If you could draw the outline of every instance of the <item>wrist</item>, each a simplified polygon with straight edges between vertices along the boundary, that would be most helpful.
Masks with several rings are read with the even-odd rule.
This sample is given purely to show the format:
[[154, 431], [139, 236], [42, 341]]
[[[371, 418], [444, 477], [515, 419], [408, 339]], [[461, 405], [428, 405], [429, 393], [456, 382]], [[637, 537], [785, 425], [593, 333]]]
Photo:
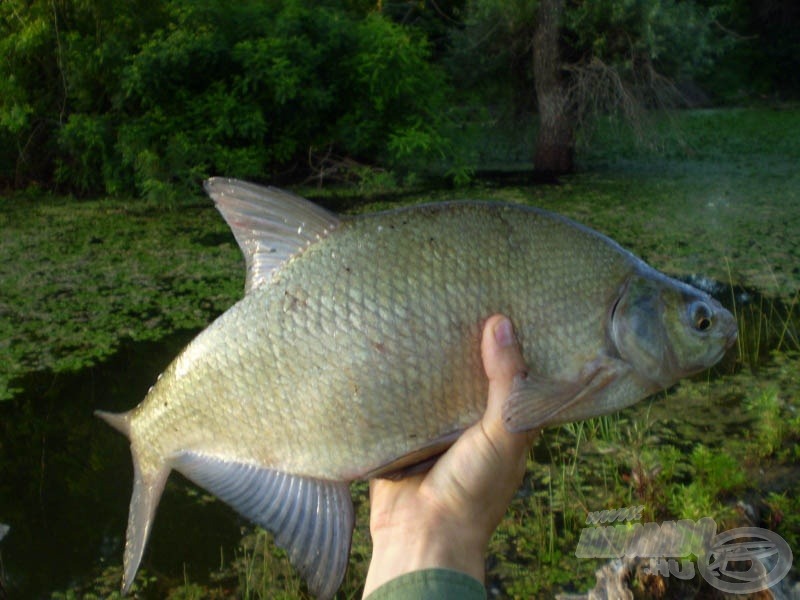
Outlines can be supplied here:
[[469, 528], [464, 528], [460, 531], [445, 527], [420, 524], [412, 528], [405, 527], [387, 528], [373, 534], [373, 551], [364, 591], [365, 596], [385, 583], [403, 574], [425, 569], [440, 568], [462, 572], [482, 582], [484, 578], [484, 571], [486, 542], [477, 538]]

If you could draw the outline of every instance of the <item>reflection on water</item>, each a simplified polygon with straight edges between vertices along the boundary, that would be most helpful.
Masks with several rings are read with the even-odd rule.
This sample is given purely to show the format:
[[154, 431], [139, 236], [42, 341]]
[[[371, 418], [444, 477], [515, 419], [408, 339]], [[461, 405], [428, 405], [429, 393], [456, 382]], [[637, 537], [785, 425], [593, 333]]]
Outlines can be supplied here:
[[[50, 592], [99, 573], [105, 565], [120, 563], [132, 483], [131, 457], [125, 438], [91, 415], [99, 407], [114, 411], [126, 410], [139, 403], [158, 374], [195, 333], [180, 332], [157, 344], [153, 343], [130, 344], [109, 362], [74, 375], [37, 374], [22, 382], [26, 392], [15, 400], [0, 404], [0, 521], [11, 528], [0, 544], [0, 570], [9, 598], [50, 598]], [[203, 581], [221, 562], [221, 549], [228, 561], [240, 537], [239, 518], [219, 502], [202, 508], [179, 476], [173, 476], [167, 485], [143, 566], [149, 571], [182, 577], [184, 570], [194, 581]]]
[[[19, 384], [25, 393], [13, 401], [0, 404], [0, 522], [11, 528], [0, 544], [0, 600], [6, 592], [10, 598], [49, 598], [51, 593], [97, 576], [107, 565], [120, 565], [132, 478], [131, 458], [125, 438], [91, 415], [95, 408], [123, 412], [139, 403], [160, 372], [196, 332], [180, 332], [158, 343], [127, 344], [112, 361], [73, 375], [34, 374]], [[196, 491], [173, 472], [161, 502], [143, 566], [145, 570], [180, 581], [185, 573], [193, 582], [206, 582], [209, 573], [230, 560], [240, 539], [242, 520], [220, 502], [200, 503]], [[798, 308], [765, 298], [753, 292], [695, 280], [690, 282], [706, 288], [740, 315], [746, 353], [762, 361], [777, 344], [798, 348]], [[721, 406], [681, 406], [679, 423], [688, 424], [692, 416], [712, 415], [706, 430], [709, 435], [733, 435], [745, 425], [745, 416]], [[722, 374], [740, 366], [733, 352], [716, 371]], [[664, 417], [675, 416], [675, 405], [658, 408], [669, 412]]]

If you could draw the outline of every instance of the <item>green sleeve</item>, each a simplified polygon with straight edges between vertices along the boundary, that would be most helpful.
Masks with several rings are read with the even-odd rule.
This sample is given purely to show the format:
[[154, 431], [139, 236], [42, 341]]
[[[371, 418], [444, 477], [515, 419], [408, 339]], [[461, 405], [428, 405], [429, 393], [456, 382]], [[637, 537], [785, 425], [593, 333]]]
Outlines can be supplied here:
[[487, 596], [484, 586], [471, 576], [457, 571], [445, 569], [426, 569], [402, 575], [382, 585], [371, 593], [365, 600], [486, 600]]

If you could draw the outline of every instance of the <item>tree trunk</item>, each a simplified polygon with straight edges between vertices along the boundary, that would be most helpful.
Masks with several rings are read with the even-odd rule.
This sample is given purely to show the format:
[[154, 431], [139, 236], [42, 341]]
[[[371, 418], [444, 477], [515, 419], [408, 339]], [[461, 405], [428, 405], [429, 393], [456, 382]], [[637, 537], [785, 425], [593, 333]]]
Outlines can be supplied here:
[[560, 25], [564, 7], [564, 0], [540, 0], [537, 25], [533, 38], [533, 61], [535, 85], [539, 118], [539, 130], [536, 143], [534, 162], [534, 171], [537, 175], [550, 177], [571, 172], [574, 168], [574, 148], [575, 144], [574, 117], [575, 112], [568, 97], [568, 82], [562, 74], [559, 44]]

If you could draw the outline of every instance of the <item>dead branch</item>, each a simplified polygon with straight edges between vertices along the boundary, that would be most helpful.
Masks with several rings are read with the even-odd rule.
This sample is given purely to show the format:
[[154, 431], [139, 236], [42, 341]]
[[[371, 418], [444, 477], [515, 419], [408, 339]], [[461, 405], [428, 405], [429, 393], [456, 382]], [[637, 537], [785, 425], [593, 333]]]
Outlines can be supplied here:
[[308, 158], [308, 163], [310, 174], [303, 183], [315, 182], [318, 187], [322, 187], [324, 182], [347, 183], [360, 182], [367, 174], [386, 173], [385, 169], [366, 164], [347, 156], [338, 155], [333, 152], [333, 146], [330, 145], [322, 151], [313, 147], [309, 147]]

